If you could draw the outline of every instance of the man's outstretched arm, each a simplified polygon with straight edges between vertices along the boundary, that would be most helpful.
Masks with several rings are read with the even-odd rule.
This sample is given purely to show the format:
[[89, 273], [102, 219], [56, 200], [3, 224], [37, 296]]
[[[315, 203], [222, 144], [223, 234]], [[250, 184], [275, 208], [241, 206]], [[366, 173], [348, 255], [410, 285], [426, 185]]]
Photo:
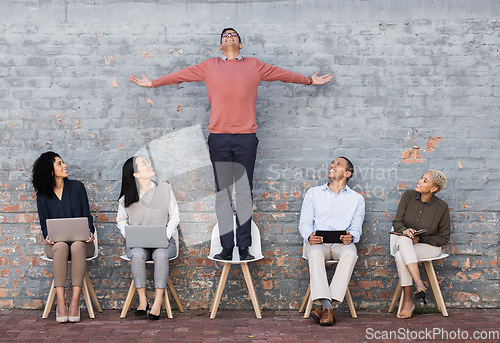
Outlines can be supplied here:
[[330, 74], [327, 74], [322, 76], [318, 76], [319, 72], [315, 72], [309, 79], [310, 79], [310, 83], [308, 84], [315, 85], [321, 85], [326, 83], [330, 81], [334, 77]]
[[136, 84], [142, 87], [152, 88], [152, 82], [149, 78], [142, 74], [141, 75], [142, 79], [138, 79], [137, 77], [130, 75], [129, 74], [129, 79]]

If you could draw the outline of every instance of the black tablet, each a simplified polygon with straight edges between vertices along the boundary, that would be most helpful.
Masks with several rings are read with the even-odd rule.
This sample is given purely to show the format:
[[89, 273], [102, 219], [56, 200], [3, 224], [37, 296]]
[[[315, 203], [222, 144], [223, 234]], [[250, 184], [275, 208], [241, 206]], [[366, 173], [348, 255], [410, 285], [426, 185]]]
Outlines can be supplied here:
[[343, 243], [341, 239], [340, 238], [341, 235], [346, 235], [348, 231], [344, 230], [338, 231], [333, 231], [317, 230], [316, 233], [317, 236], [322, 236], [323, 238], [323, 243]]

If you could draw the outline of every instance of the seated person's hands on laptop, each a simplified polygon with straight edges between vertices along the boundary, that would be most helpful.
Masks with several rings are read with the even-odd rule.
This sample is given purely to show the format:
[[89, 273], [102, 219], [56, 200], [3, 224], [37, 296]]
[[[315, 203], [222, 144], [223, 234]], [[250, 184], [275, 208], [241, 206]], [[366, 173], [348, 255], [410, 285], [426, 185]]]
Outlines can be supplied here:
[[90, 234], [90, 238], [85, 242], [92, 242], [94, 239], [94, 235], [91, 231]]

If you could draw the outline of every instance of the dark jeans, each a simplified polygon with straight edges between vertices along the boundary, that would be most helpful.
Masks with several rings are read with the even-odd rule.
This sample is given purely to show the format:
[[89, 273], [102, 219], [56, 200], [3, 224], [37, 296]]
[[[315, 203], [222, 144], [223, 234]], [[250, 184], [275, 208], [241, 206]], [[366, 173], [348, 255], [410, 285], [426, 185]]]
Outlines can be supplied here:
[[253, 177], [258, 141], [255, 133], [247, 134], [214, 134], [210, 133], [208, 141], [210, 156], [214, 171], [216, 188], [216, 211], [222, 247], [229, 248], [234, 246], [233, 229], [233, 211], [232, 190], [235, 189], [236, 201], [236, 220], [237, 224], [236, 235], [236, 246], [241, 247], [249, 247], [251, 243], [252, 195], [253, 183]]

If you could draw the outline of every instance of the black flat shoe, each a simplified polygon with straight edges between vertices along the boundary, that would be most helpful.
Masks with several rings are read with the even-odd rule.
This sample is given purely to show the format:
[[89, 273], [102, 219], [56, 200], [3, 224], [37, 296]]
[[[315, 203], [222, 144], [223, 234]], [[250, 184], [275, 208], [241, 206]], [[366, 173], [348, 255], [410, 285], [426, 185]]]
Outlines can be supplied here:
[[148, 313], [148, 319], [151, 320], [158, 320], [160, 319], [160, 315], [154, 315], [150, 313]]
[[414, 295], [417, 300], [420, 299], [422, 300], [424, 304], [427, 304], [426, 297], [426, 291], [424, 290], [416, 290], [418, 291], [414, 293]]
[[214, 259], [221, 260], [232, 260], [233, 247], [229, 248], [225, 248], [223, 247], [222, 251], [214, 256]]
[[138, 317], [143, 317], [147, 318], [147, 312], [149, 309], [149, 303], [147, 303], [147, 306], [145, 310], [137, 310], [135, 311], [135, 315]]
[[249, 253], [249, 248], [247, 247], [239, 247], [238, 250], [239, 250], [240, 260], [243, 261], [247, 260], [251, 260], [255, 259], [255, 257]]

